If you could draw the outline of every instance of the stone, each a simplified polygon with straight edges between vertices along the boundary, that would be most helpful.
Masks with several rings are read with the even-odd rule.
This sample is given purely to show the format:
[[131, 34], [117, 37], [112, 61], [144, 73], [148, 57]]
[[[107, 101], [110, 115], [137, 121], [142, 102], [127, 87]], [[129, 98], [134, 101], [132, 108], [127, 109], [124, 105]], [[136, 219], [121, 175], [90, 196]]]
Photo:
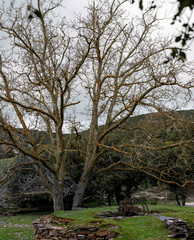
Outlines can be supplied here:
[[98, 237], [103, 237], [107, 239], [108, 239], [112, 238], [116, 236], [116, 232], [107, 230], [106, 230], [101, 229], [97, 231], [95, 235]]
[[129, 216], [133, 216], [138, 215], [141, 213], [142, 213], [142, 211], [139, 207], [135, 206], [131, 205], [133, 206], [126, 206], [124, 207], [124, 211], [125, 215]]
[[103, 230], [101, 229], [97, 231], [95, 235], [99, 237], [103, 237], [108, 235], [108, 231], [107, 230]]
[[110, 230], [107, 236], [107, 239], [111, 239], [115, 237], [117, 234], [116, 232], [111, 231], [110, 233]]
[[91, 233], [91, 231], [85, 231], [87, 230], [78, 232], [78, 234], [83, 235], [87, 235]]
[[53, 221], [52, 216], [44, 216], [38, 220], [33, 223], [34, 240], [80, 240], [84, 239], [93, 240], [109, 240], [113, 238], [116, 234], [114, 231], [104, 230], [106, 229], [100, 229], [99, 226], [91, 225], [83, 227], [77, 226], [77, 228], [76, 229], [74, 225], [74, 229], [68, 230], [66, 225], [65, 227], [61, 226], [51, 225], [63, 222], [64, 222], [61, 218], [59, 222], [55, 216]]
[[85, 239], [85, 235], [79, 234], [77, 235], [77, 239]]
[[93, 235], [95, 234], [88, 234], [87, 237], [88, 240], [92, 240], [97, 238]]
[[168, 234], [168, 237], [173, 238], [179, 237], [183, 237], [188, 238], [188, 228], [187, 224], [183, 221], [179, 219], [167, 219], [163, 221], [165, 222], [165, 223], [168, 228], [168, 230], [170, 234], [169, 236]]
[[84, 227], [80, 227], [76, 229], [76, 232], [85, 232], [86, 231], [90, 233], [91, 232], [92, 232], [96, 231], [100, 228], [96, 226], [88, 226]]

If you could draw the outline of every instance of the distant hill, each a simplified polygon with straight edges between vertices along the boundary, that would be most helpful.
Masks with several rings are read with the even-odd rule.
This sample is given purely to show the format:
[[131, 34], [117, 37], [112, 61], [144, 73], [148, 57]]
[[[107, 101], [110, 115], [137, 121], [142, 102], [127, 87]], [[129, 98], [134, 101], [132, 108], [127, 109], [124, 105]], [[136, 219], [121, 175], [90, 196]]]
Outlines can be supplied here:
[[[173, 121], [173, 120], [166, 117], [165, 116], [165, 115], [158, 112], [153, 112], [155, 113], [149, 113], [131, 117], [115, 131], [111, 134], [111, 138], [113, 139], [113, 142], [116, 142], [122, 138], [125, 139], [131, 139], [135, 136], [130, 131], [126, 132], [126, 129], [131, 129], [136, 130], [135, 133], [137, 134], [139, 128], [139, 130], [144, 128], [144, 130], [150, 131], [154, 128], [158, 131], [160, 126], [160, 130], [161, 132], [161, 128], [167, 128], [172, 125]], [[184, 121], [189, 121], [190, 123], [194, 123], [194, 109], [190, 110], [185, 110], [174, 112], [170, 112], [171, 115], [174, 116], [180, 121], [184, 124]], [[50, 140], [48, 134], [44, 131], [34, 130], [30, 130], [32, 131], [32, 135], [37, 138], [37, 143], [41, 142], [45, 144], [49, 144]], [[12, 150], [10, 146], [9, 148], [4, 145], [1, 145], [3, 146], [0, 146], [0, 159], [14, 157], [14, 155], [18, 153], [13, 151]], [[87, 138], [88, 130], [85, 130], [80, 133], [80, 136]], [[64, 138], [68, 136], [68, 134], [64, 134]], [[55, 136], [55, 133], [53, 133], [53, 136]], [[143, 135], [140, 136], [143, 138]], [[103, 128], [103, 126], [100, 127]]]

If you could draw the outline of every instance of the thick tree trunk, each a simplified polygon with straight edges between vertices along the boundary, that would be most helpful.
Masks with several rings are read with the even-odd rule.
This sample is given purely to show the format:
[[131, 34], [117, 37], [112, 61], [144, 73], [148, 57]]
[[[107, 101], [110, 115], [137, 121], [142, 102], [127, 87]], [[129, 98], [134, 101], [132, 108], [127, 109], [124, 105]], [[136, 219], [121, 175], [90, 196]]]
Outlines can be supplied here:
[[89, 174], [86, 172], [84, 173], [83, 173], [80, 180], [77, 188], [75, 192], [75, 194], [73, 200], [72, 210], [74, 210], [82, 206], [83, 197], [84, 197], [85, 190], [87, 186], [89, 178]]
[[53, 185], [53, 204], [54, 212], [59, 211], [64, 211], [64, 207], [63, 194], [63, 190], [60, 186], [59, 181], [58, 183], [58, 179], [56, 180], [55, 181]]

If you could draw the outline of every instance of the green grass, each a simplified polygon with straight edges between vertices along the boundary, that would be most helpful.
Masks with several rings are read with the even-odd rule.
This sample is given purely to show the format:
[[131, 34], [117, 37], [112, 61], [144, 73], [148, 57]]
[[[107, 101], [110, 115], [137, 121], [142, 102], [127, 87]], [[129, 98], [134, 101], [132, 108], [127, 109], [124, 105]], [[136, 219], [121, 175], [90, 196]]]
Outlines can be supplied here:
[[32, 227], [28, 228], [27, 227], [23, 228], [19, 227], [11, 227], [1, 228], [1, 225], [0, 227], [0, 239], [3, 240], [20, 240], [18, 239], [27, 240], [33, 240], [33, 232]]
[[173, 217], [178, 218], [187, 222], [188, 225], [193, 229], [194, 229], [194, 208], [192, 207], [187, 206], [181, 207], [183, 206], [177, 206], [176, 204], [174, 205], [156, 205], [152, 206], [152, 209], [155, 210], [161, 211], [161, 215]]
[[[167, 239], [168, 232], [164, 225], [160, 220], [155, 217], [151, 216], [145, 216], [141, 217], [137, 217], [127, 218], [120, 220], [121, 221], [106, 218], [104, 219], [99, 219], [102, 220], [101, 226], [111, 226], [112, 224], [117, 226], [119, 227], [115, 230], [118, 232], [118, 236], [114, 239], [121, 239], [118, 237], [123, 236], [122, 240], [127, 240], [132, 239], [130, 240], [149, 239], [154, 239], [163, 240]], [[84, 209], [76, 211], [58, 212], [55, 213], [56, 216], [61, 217], [72, 219], [74, 219], [75, 220], [71, 223], [77, 227], [78, 226], [88, 225], [88, 224], [92, 225], [91, 221], [97, 221], [96, 213], [99, 213], [103, 211], [115, 211], [118, 209], [114, 207], [113, 208], [109, 207], [103, 207], [105, 208], [100, 208]]]
[[[149, 216], [126, 218], [119, 221], [111, 219], [99, 219], [96, 214], [105, 211], [117, 211], [117, 207], [100, 207], [77, 210], [78, 211], [72, 211], [56, 212], [55, 215], [59, 217], [62, 217], [74, 220], [69, 228], [87, 225], [98, 225], [103, 228], [107, 228], [112, 230], [113, 225], [117, 226], [117, 228], [113, 230], [118, 232], [118, 236], [114, 239], [116, 240], [122, 239], [123, 240], [146, 240], [144, 239], [153, 240], [167, 240], [168, 231], [163, 222], [157, 218], [153, 216]], [[19, 215], [8, 217], [0, 217], [0, 240], [33, 240], [33, 235], [32, 222], [38, 218], [43, 215], [47, 215], [50, 213], [31, 213], [29, 214]], [[189, 226], [194, 226], [194, 208], [190, 207], [182, 207], [175, 205], [153, 205], [149, 206], [150, 210], [155, 210], [160, 211], [162, 216], [169, 216], [179, 218], [187, 222]], [[96, 220], [96, 223], [92, 222]], [[122, 238], [118, 237], [122, 236]]]
[[31, 213], [29, 214], [19, 215], [8, 217], [1, 216], [0, 219], [0, 240], [33, 240], [33, 231], [32, 222], [34, 221], [41, 216], [49, 214], [50, 213]]
[[[122, 240], [135, 240], [139, 239], [146, 240], [144, 239], [155, 240], [167, 240], [168, 231], [163, 222], [159, 219], [154, 216], [145, 216], [139, 217], [126, 218], [119, 221], [111, 219], [102, 219], [101, 226], [107, 226], [113, 224], [119, 227], [115, 230], [118, 232], [118, 237], [114, 239], [120, 239], [119, 236], [123, 236]], [[90, 222], [95, 220], [95, 221], [99, 220], [96, 217], [96, 213], [99, 213], [103, 211], [110, 211], [118, 210], [114, 207], [106, 207], [102, 208], [98, 208], [84, 209], [76, 211], [56, 212], [55, 215], [59, 217], [69, 218], [75, 220], [71, 223], [76, 226], [81, 226], [91, 224]], [[166, 216], [175, 217], [183, 220], [187, 222], [189, 226], [194, 228], [194, 218], [193, 216], [194, 212], [194, 208], [190, 207], [182, 207], [175, 205], [153, 205], [149, 206], [150, 210], [160, 211], [162, 216]]]
[[[118, 228], [120, 233], [119, 236], [121, 235], [124, 237], [121, 239], [125, 240], [129, 239], [133, 240], [142, 239], [142, 240], [149, 239], [156, 239], [160, 240], [167, 239], [168, 232], [164, 225], [160, 220], [150, 216], [145, 216], [143, 217], [138, 217], [130, 218], [126, 219], [118, 224], [116, 224], [120, 227]], [[115, 238], [118, 239], [120, 238]]]

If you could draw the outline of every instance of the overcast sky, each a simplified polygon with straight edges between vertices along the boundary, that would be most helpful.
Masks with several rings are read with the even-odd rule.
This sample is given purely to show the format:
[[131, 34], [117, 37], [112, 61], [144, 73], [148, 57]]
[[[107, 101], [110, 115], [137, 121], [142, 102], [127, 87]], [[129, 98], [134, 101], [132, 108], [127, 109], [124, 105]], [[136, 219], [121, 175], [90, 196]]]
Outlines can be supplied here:
[[[161, 25], [165, 34], [169, 34], [176, 33], [181, 29], [180, 25], [176, 24], [177, 25], [171, 25], [172, 18], [177, 11], [178, 7], [178, 4], [176, 0], [165, 0], [163, 1], [159, 0], [155, 0], [156, 4], [161, 6], [159, 9], [158, 14], [159, 18], [162, 18], [163, 20], [161, 23]], [[66, 16], [67, 19], [73, 19], [74, 17], [74, 13], [80, 13], [84, 15], [86, 14], [86, 12], [85, 5], [86, 7], [88, 1], [93, 1], [91, 0], [63, 0], [62, 4], [65, 8], [61, 9], [61, 14]], [[126, 3], [128, 4], [124, 5], [129, 9], [130, 14], [134, 17], [141, 14], [141, 10], [138, 8], [138, 4], [137, 0], [135, 4]], [[23, 1], [26, 6], [30, 2], [30, 0], [5, 0], [6, 4], [10, 7], [11, 3], [14, 2], [14, 5], [21, 4]], [[193, 43], [191, 47], [191, 50], [187, 53], [189, 61], [190, 60], [194, 60], [194, 40]], [[183, 15], [182, 19], [187, 21], [187, 13], [188, 11], [186, 10]], [[144, 4], [151, 2], [152, 1], [144, 0]], [[36, 2], [36, 0], [31, 0], [34, 2]], [[0, 3], [4, 1], [0, 0]], [[193, 22], [194, 20], [194, 15], [193, 17]]]

